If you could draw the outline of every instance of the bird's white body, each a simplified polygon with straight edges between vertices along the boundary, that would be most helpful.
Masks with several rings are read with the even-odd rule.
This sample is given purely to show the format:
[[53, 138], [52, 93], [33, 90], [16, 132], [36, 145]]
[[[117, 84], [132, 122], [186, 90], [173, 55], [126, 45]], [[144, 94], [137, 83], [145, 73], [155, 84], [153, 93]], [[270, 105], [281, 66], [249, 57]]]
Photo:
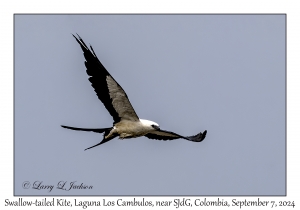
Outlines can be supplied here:
[[157, 130], [152, 126], [154, 125], [158, 127], [160, 126], [158, 124], [154, 122], [149, 120], [139, 119], [139, 121], [122, 120], [114, 125], [112, 130], [110, 132], [106, 138], [108, 138], [112, 136], [113, 135], [118, 134], [120, 139], [129, 138], [133, 138], [143, 136], [151, 132]]

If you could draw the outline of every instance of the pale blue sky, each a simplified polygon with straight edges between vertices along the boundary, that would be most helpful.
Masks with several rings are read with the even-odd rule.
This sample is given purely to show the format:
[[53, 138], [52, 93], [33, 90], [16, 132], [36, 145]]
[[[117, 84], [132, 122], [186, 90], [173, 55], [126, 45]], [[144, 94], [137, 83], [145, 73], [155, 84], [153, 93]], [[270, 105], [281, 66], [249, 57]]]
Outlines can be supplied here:
[[[15, 15], [15, 195], [285, 195], [285, 188], [285, 15], [62, 15]], [[86, 43], [90, 43], [101, 61], [126, 92], [139, 117], [157, 122], [164, 129], [176, 132], [182, 135], [193, 135], [204, 130], [208, 130], [206, 139], [201, 144], [183, 140], [161, 141], [139, 138], [121, 141], [117, 139], [90, 150], [83, 150], [103, 140], [101, 134], [71, 131], [61, 128], [61, 124], [80, 127], [107, 127], [112, 125], [113, 120], [92, 89], [85, 71], [84, 60], [81, 49], [70, 33], [78, 33]], [[65, 191], [54, 188], [50, 193], [46, 190], [22, 189], [22, 183], [27, 182], [42, 181], [44, 185], [56, 185], [61, 180], [69, 182], [75, 181], [93, 186], [93, 190], [77, 190]]]

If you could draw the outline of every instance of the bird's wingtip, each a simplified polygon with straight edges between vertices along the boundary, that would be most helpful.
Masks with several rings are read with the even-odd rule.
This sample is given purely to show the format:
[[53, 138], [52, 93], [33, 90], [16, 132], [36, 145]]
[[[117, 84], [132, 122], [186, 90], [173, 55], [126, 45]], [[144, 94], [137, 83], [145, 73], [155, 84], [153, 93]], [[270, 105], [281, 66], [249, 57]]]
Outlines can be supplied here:
[[207, 132], [207, 131], [206, 129], [203, 133], [201, 132], [198, 134], [194, 136], [192, 136], [186, 137], [187, 140], [195, 142], [200, 142], [204, 140], [206, 136]]
[[203, 141], [205, 139], [207, 132], [207, 130], [206, 130], [202, 133], [201, 137], [201, 141]]

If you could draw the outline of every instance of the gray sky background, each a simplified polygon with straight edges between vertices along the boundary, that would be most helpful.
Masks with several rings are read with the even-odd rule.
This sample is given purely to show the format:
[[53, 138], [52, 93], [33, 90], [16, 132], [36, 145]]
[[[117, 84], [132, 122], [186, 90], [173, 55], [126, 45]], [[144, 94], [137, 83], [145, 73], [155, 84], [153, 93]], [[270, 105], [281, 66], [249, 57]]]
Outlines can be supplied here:
[[[15, 21], [15, 173], [15, 195], [282, 195], [286, 193], [285, 168], [285, 15], [280, 15], [15, 15]], [[90, 84], [85, 70], [83, 52], [70, 33], [78, 33], [86, 43], [92, 45], [99, 59], [126, 92], [139, 117], [157, 122], [162, 128], [184, 135], [194, 135], [207, 129], [207, 138], [201, 144], [183, 140], [165, 141], [152, 140], [143, 137], [121, 141], [116, 139], [88, 151], [83, 150], [101, 141], [102, 134], [74, 131], [61, 128], [60, 124], [78, 127], [107, 127], [112, 125], [112, 118], [97, 97]], [[22, 184], [26, 181], [33, 182], [41, 180], [43, 185], [56, 185], [60, 180], [93, 186], [93, 190], [77, 190], [65, 191], [57, 189], [49, 190], [22, 189]]]

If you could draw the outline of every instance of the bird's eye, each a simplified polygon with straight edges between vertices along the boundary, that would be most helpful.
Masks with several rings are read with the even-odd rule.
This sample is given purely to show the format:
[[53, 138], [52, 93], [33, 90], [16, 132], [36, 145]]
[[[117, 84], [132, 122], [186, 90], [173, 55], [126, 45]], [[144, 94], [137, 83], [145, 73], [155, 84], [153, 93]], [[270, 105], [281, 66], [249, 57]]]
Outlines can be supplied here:
[[154, 129], [159, 130], [160, 129], [159, 126], [152, 124], [154, 125], [151, 125]]

